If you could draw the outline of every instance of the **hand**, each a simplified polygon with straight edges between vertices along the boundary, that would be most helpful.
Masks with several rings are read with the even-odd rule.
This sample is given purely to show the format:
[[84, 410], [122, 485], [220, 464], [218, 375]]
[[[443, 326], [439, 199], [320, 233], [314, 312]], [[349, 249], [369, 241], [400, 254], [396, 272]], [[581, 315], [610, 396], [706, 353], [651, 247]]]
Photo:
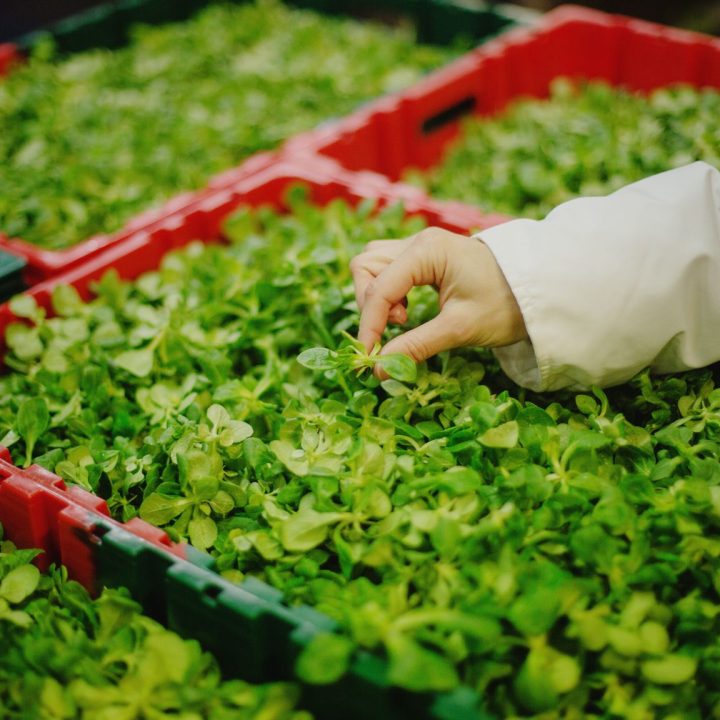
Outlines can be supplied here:
[[404, 240], [380, 240], [369, 243], [363, 253], [353, 258], [350, 265], [354, 281], [356, 297], [361, 313], [358, 338], [369, 350], [380, 340], [388, 322], [403, 324], [407, 321], [406, 296], [414, 286], [433, 285], [439, 293], [440, 313], [426, 323], [391, 340], [381, 351], [403, 353], [420, 362], [444, 350], [466, 346], [504, 346], [528, 337], [519, 306], [491, 251], [481, 241], [437, 228], [429, 228]]

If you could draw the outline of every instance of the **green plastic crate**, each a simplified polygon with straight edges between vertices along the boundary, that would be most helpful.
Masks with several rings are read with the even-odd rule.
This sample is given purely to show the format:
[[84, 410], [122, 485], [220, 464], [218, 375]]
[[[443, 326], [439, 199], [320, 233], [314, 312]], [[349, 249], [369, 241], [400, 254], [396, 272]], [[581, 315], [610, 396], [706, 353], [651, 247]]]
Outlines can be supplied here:
[[[467, 4], [459, 0], [286, 0], [288, 4], [329, 14], [339, 14], [381, 21], [393, 25], [409, 25], [415, 27], [420, 42], [447, 45], [463, 37], [477, 43], [516, 23], [512, 15], [488, 5]], [[19, 38], [15, 41], [22, 49], [27, 49], [49, 34], [62, 53], [73, 53], [97, 47], [118, 48], [128, 41], [130, 28], [137, 23], [157, 24], [184, 20], [214, 0], [122, 0], [95, 7]]]
[[[173, 556], [125, 530], [107, 521], [99, 520], [97, 526], [102, 535], [97, 549], [98, 555], [99, 586], [126, 587], [137, 601], [140, 602], [147, 614], [165, 624], [167, 620], [168, 599], [165, 584], [165, 577], [175, 560]], [[206, 570], [214, 565], [214, 561], [210, 556], [188, 547], [188, 563], [182, 563], [191, 568], [198, 566], [198, 570]]]
[[4, 302], [12, 296], [25, 290], [27, 285], [23, 282], [22, 272], [27, 264], [26, 260], [15, 255], [6, 252], [0, 251], [0, 302]]
[[299, 624], [290, 611], [278, 604], [250, 592], [242, 586], [231, 587], [221, 581], [216, 574], [179, 562], [168, 569], [166, 577], [168, 602], [168, 625], [184, 636], [195, 638], [215, 655], [227, 676], [238, 676], [253, 682], [262, 682], [271, 679], [288, 678], [288, 674], [275, 672], [277, 662], [281, 660], [290, 635]]
[[449, 0], [430, 0], [421, 4], [421, 21], [418, 27], [418, 40], [425, 43], [446, 45], [461, 37], [477, 42], [495, 35], [514, 23], [511, 18], [490, 6], [472, 6]]

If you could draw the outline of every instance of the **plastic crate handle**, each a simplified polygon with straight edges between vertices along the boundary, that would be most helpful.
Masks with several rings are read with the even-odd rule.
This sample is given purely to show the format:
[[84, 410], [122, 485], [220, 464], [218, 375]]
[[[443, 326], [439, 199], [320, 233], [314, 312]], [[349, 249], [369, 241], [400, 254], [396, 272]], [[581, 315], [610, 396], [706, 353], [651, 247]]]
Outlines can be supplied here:
[[440, 129], [466, 115], [472, 113], [476, 106], [476, 98], [473, 96], [467, 96], [429, 117], [422, 122], [421, 130], [424, 135], [428, 135]]

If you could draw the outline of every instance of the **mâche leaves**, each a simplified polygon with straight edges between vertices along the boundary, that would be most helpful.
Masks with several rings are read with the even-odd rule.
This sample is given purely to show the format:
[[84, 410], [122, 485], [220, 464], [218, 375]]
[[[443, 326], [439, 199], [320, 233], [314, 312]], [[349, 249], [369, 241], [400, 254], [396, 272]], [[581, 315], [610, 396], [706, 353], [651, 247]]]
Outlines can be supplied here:
[[239, 680], [222, 680], [216, 660], [202, 651], [196, 641], [184, 640], [141, 613], [140, 606], [129, 597], [126, 590], [106, 590], [94, 601], [78, 583], [68, 580], [64, 569], [53, 568], [43, 576], [31, 562], [36, 550], [18, 550], [10, 541], [3, 541], [0, 527], [0, 707], [4, 717], [83, 718], [133, 718], [142, 716], [252, 720], [263, 716], [277, 720], [311, 720], [309, 713], [297, 710], [298, 687], [288, 684], [251, 685]]
[[18, 409], [15, 425], [16, 433], [24, 440], [26, 449], [25, 464], [26, 468], [31, 463], [36, 442], [49, 425], [49, 416], [47, 404], [43, 398], [28, 398], [21, 403]]
[[345, 338], [337, 350], [319, 347], [311, 348], [300, 353], [297, 359], [300, 364], [312, 370], [338, 370], [342, 372], [354, 371], [358, 373], [379, 365], [390, 377], [397, 381], [414, 382], [417, 376], [417, 367], [411, 358], [400, 353], [379, 354], [380, 348], [376, 347], [370, 353], [366, 352], [362, 344], [352, 337], [345, 333]]
[[606, 195], [634, 181], [698, 160], [720, 167], [720, 149], [716, 121], [720, 108], [720, 92], [710, 88], [699, 90], [689, 86], [663, 87], [642, 96], [598, 82], [576, 85], [562, 77], [552, 83], [550, 100], [542, 102], [520, 98], [495, 118], [473, 118], [466, 121], [461, 138], [437, 167], [425, 173], [410, 171], [405, 178], [424, 186], [435, 196], [468, 202], [492, 211], [540, 219], [561, 203], [578, 196]]
[[[213, 174], [238, 166], [250, 154], [278, 146], [284, 140], [325, 120], [351, 111], [361, 102], [413, 83], [425, 72], [449, 61], [463, 49], [418, 45], [409, 30], [298, 9], [277, 0], [256, 0], [242, 3], [212, 3], [189, 21], [161, 26], [137, 26], [129, 46], [113, 51], [96, 49], [56, 59], [47, 43], [38, 45], [28, 63], [17, 67], [0, 85], [0, 162], [5, 171], [0, 175], [0, 232], [49, 249], [65, 248], [96, 235], [116, 232], [132, 217], [181, 192], [202, 188]], [[129, 371], [145, 376], [149, 361], [147, 356], [125, 357]]]
[[[42, 348], [30, 354], [11, 342], [6, 356], [10, 372], [0, 378], [0, 432], [6, 434], [15, 463], [31, 459], [106, 498], [113, 516], [124, 520], [138, 515], [215, 556], [218, 570], [231, 581], [257, 576], [282, 591], [286, 603], [309, 605], [335, 619], [338, 632], [316, 636], [296, 666], [306, 682], [326, 683], [339, 678], [359, 651], [377, 653], [388, 660], [388, 682], [413, 691], [448, 690], [463, 684], [475, 689], [498, 717], [712, 717], [720, 706], [718, 566], [720, 555], [720, 402], [716, 367], [659, 378], [644, 372], [618, 389], [536, 396], [511, 384], [488, 351], [464, 348], [418, 364], [406, 357], [382, 366], [391, 378], [380, 382], [372, 371], [386, 357], [354, 340], [357, 323], [348, 259], [372, 239], [410, 236], [422, 227], [395, 206], [376, 213], [368, 203], [356, 209], [337, 201], [320, 210], [296, 190], [289, 195], [289, 213], [241, 210], [226, 222], [227, 245], [192, 245], [166, 256], [158, 270], [126, 283], [110, 272], [95, 285], [96, 298], [85, 303], [66, 291], [55, 291], [61, 315], [49, 319], [27, 300], [23, 309]], [[409, 297], [410, 324], [419, 324], [433, 312], [432, 291], [422, 288]], [[145, 374], [132, 373], [116, 358], [152, 345], [155, 360]], [[7, 605], [17, 627], [31, 621], [22, 606]]]

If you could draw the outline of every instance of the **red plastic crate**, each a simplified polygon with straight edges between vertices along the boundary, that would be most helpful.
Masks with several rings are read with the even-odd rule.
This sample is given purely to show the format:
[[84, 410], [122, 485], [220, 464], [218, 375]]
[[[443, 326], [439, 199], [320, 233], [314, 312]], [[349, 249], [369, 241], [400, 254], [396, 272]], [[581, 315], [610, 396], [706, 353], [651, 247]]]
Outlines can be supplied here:
[[[394, 184], [373, 173], [351, 173], [343, 170], [335, 163], [299, 164], [288, 160], [280, 162], [232, 184], [204, 194], [203, 198], [135, 233], [63, 273], [44, 281], [27, 291], [43, 308], [50, 309], [53, 289], [60, 284], [74, 285], [85, 298], [91, 294], [90, 285], [112, 267], [122, 278], [130, 279], [157, 268], [163, 256], [169, 251], [183, 246], [194, 240], [222, 241], [221, 225], [227, 216], [242, 205], [257, 207], [266, 204], [282, 210], [284, 193], [293, 184], [302, 183], [308, 187], [313, 202], [323, 205], [335, 199], [341, 198], [355, 204], [366, 198], [373, 198], [382, 206], [401, 201], [409, 214], [423, 216], [429, 224], [462, 233], [475, 229], [484, 229], [510, 219], [500, 214], [484, 214], [475, 207], [461, 203], [429, 200], [420, 189], [401, 184]], [[6, 303], [0, 306], [0, 335], [3, 339], [8, 323], [17, 320]]]
[[603, 80], [611, 84], [642, 92], [677, 83], [687, 83], [695, 86], [720, 88], [720, 40], [709, 36], [569, 5], [556, 8], [533, 27], [513, 29], [481, 46], [469, 55], [430, 75], [408, 90], [368, 105], [342, 120], [296, 137], [286, 143], [286, 153], [297, 158], [316, 155], [334, 159], [347, 169], [375, 171], [396, 180], [410, 167], [427, 169], [440, 161], [449, 143], [459, 135], [461, 118], [470, 114], [491, 115], [500, 111], [511, 101], [522, 96], [547, 97], [552, 79], [562, 76], [578, 79]]
[[17, 46], [13, 43], [0, 43], [0, 79], [9, 72], [11, 66], [20, 60], [21, 56]]
[[[50, 250], [44, 249], [18, 238], [10, 238], [0, 232], [0, 250], [6, 250], [26, 259], [27, 265], [23, 273], [23, 279], [29, 287], [62, 273], [84, 261], [127, 239], [136, 232], [143, 229], [151, 230], [166, 218], [178, 212], [194, 206], [208, 195], [208, 190], [204, 189], [194, 192], [183, 193], [172, 198], [163, 205], [140, 214], [128, 222], [120, 231], [107, 235], [97, 235], [64, 250]], [[221, 188], [270, 165], [276, 161], [276, 153], [265, 152], [253, 155], [240, 165], [211, 179], [208, 184], [211, 191]], [[0, 68], [2, 63], [2, 57], [0, 53]]]
[[20, 469], [12, 464], [9, 450], [0, 447], [0, 520], [6, 537], [22, 548], [39, 548], [44, 552], [36, 558], [36, 564], [44, 571], [53, 563], [61, 563], [66, 566], [70, 577], [78, 581], [91, 591], [97, 591], [97, 568], [93, 556], [93, 544], [100, 541], [95, 529], [100, 521], [125, 530], [167, 553], [183, 560], [187, 555], [187, 545], [172, 543], [165, 532], [137, 518], [123, 524], [110, 519], [107, 506], [104, 500], [77, 486], [67, 487], [61, 478], [38, 465], [33, 465], [26, 469]]

